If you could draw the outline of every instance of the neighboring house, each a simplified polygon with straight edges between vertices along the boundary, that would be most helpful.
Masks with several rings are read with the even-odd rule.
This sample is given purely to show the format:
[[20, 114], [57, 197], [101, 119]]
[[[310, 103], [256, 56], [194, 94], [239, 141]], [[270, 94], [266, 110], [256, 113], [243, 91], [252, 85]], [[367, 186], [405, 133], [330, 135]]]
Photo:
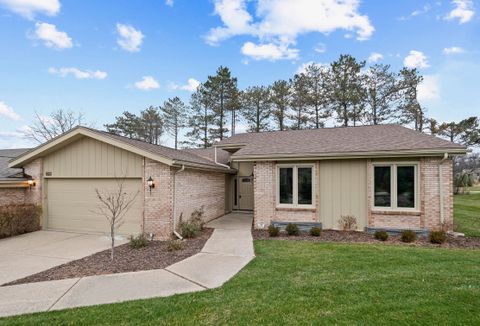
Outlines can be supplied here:
[[[22, 168], [35, 180], [35, 186], [27, 189], [28, 200], [43, 205], [43, 228], [81, 232], [107, 232], [107, 225], [103, 218], [93, 213], [98, 204], [94, 190], [114, 188], [119, 178], [125, 178], [126, 191], [140, 194], [120, 229], [121, 234], [152, 233], [161, 239], [170, 236], [181, 217], [186, 220], [194, 210], [204, 208], [206, 221], [234, 210], [254, 211], [254, 228], [266, 228], [272, 221], [299, 222], [321, 222], [324, 228], [339, 228], [338, 219], [343, 215], [353, 215], [357, 218], [358, 230], [368, 227], [387, 228], [437, 228], [443, 223], [452, 224], [452, 155], [466, 154], [466, 147], [396, 125], [370, 126], [239, 134], [218, 143], [211, 149], [178, 150], [134, 140], [85, 127], [78, 127], [17, 157], [8, 164], [10, 168]], [[147, 181], [151, 178], [155, 186], [150, 188]]]
[[20, 204], [27, 203], [29, 196], [27, 196], [29, 175], [28, 177], [21, 168], [9, 168], [8, 165], [9, 161], [22, 154], [29, 149], [6, 149], [4, 150], [0, 150], [0, 205], [15, 204]]

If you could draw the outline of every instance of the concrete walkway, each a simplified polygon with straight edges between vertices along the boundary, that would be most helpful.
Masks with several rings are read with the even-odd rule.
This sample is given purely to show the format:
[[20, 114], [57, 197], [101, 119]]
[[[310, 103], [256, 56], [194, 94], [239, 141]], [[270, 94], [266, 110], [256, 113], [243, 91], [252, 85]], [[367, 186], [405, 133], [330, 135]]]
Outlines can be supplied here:
[[0, 287], [0, 316], [5, 316], [69, 308], [167, 296], [219, 287], [240, 271], [244, 266], [254, 258], [254, 253], [251, 233], [252, 215], [243, 213], [232, 213], [211, 222], [207, 226], [215, 229], [212, 235], [205, 245], [201, 252], [164, 269], [86, 277], [79, 278]]

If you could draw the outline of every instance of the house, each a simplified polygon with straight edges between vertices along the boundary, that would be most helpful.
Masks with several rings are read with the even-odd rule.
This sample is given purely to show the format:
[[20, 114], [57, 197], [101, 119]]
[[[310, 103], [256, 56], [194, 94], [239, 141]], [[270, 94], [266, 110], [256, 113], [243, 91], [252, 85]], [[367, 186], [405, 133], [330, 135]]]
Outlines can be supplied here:
[[28, 203], [29, 196], [28, 195], [29, 181], [28, 177], [21, 168], [9, 168], [8, 165], [9, 161], [29, 150], [30, 149], [8, 149], [0, 150], [0, 206], [12, 203], [21, 204]]
[[234, 210], [252, 211], [254, 215], [254, 228], [265, 228], [273, 221], [296, 222], [317, 222], [327, 229], [339, 228], [338, 220], [345, 215], [355, 216], [359, 231], [366, 228], [433, 229], [444, 225], [451, 226], [453, 217], [452, 176], [452, 156], [466, 154], [466, 147], [396, 125], [366, 126], [314, 129], [241, 134], [222, 140], [209, 149], [178, 150], [134, 140], [85, 127], [78, 127], [13, 159], [8, 168], [22, 168], [35, 182], [35, 187], [29, 187], [26, 195], [30, 201], [43, 205], [43, 228], [83, 232], [106, 232], [106, 222], [93, 213], [96, 206], [95, 189], [112, 188], [120, 178], [125, 179], [127, 191], [141, 193], [120, 229], [122, 234], [151, 233], [161, 238], [171, 235], [181, 216], [188, 218], [193, 211], [203, 207], [206, 221]]

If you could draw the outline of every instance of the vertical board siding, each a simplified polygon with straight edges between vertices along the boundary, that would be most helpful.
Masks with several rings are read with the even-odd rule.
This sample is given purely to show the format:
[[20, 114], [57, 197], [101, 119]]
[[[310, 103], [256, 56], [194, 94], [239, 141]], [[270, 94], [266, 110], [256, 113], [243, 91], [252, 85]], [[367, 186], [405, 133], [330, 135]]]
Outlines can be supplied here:
[[367, 226], [367, 166], [365, 160], [341, 160], [336, 161], [322, 161], [320, 164], [320, 180], [319, 184], [320, 198], [320, 219], [325, 229], [335, 229], [339, 228], [339, 220], [342, 215], [352, 215], [356, 217], [357, 221], [357, 228], [362, 229]]
[[53, 177], [142, 177], [142, 157], [138, 155], [88, 137], [85, 137], [77, 141], [46, 156], [44, 162], [44, 172], [52, 172]]

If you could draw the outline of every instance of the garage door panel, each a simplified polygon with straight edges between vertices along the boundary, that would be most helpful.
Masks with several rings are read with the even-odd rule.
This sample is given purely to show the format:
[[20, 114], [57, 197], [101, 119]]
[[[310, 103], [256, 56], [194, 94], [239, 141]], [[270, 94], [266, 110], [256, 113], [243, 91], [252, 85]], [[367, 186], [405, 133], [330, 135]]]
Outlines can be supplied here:
[[[49, 179], [47, 186], [47, 228], [52, 229], [80, 232], [109, 233], [109, 225], [105, 217], [96, 213], [99, 207], [99, 201], [96, 196], [95, 189], [111, 191], [118, 189], [118, 185], [116, 181], [111, 179]], [[120, 227], [118, 233], [127, 235], [139, 233], [142, 219], [142, 208], [141, 195], [139, 194], [124, 218], [124, 222]], [[127, 179], [124, 184], [125, 191], [133, 196], [137, 192], [142, 190], [141, 184], [141, 179]]]

